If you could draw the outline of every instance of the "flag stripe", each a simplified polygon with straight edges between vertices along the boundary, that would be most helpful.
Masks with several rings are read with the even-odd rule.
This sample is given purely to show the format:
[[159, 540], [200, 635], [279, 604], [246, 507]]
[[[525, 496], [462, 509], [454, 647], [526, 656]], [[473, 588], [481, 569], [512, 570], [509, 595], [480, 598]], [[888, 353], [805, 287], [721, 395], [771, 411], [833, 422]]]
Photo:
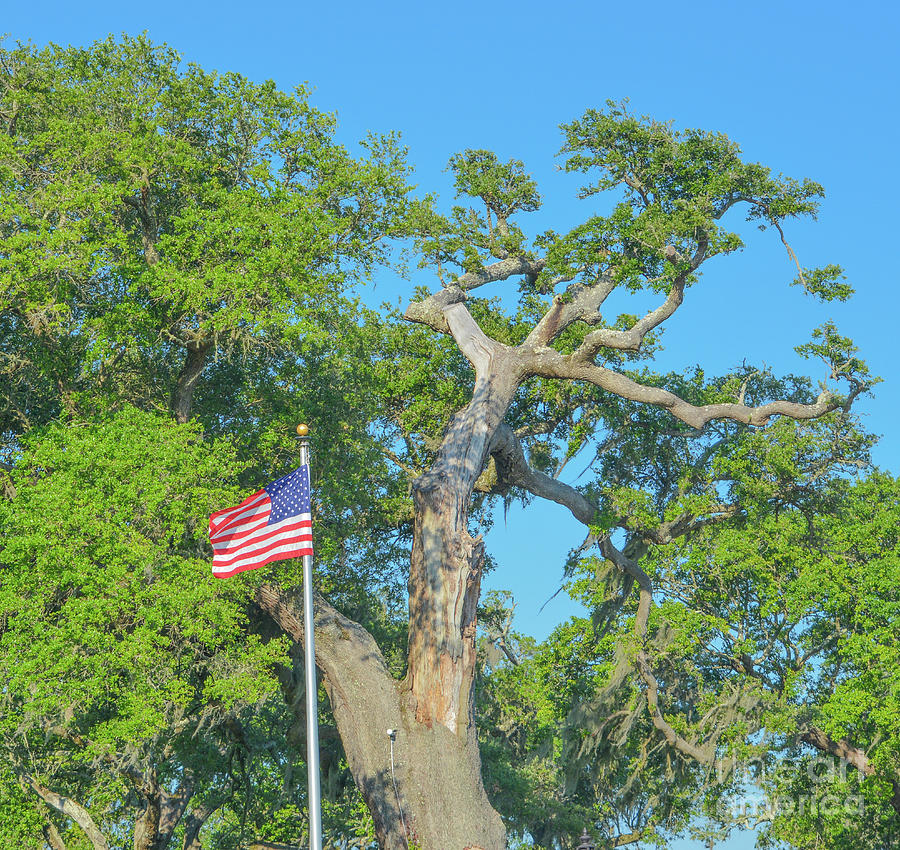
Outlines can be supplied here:
[[228, 528], [221, 532], [217, 532], [209, 537], [215, 548], [216, 545], [227, 541], [236, 542], [253, 534], [257, 529], [265, 527], [268, 523], [271, 511], [267, 509], [265, 512], [255, 516], [246, 522]]
[[227, 514], [239, 513], [263, 497], [267, 497], [265, 490], [260, 490], [243, 500], [239, 505], [217, 511], [210, 516], [210, 527], [216, 528], [220, 526], [223, 520], [214, 521]]
[[285, 521], [274, 526], [268, 527], [272, 530], [261, 531], [251, 541], [241, 541], [236, 545], [219, 546], [215, 545], [214, 564], [225, 565], [236, 553], [243, 555], [258, 551], [275, 538], [291, 539], [293, 537], [311, 539], [311, 524], [308, 518], [304, 521]]
[[224, 552], [244, 548], [248, 543], [252, 543], [257, 537], [273, 533], [277, 533], [292, 525], [304, 523], [308, 528], [310, 523], [308, 514], [289, 517], [277, 523], [267, 523], [260, 526], [254, 531], [238, 540], [224, 539], [217, 538], [212, 541], [214, 550]]
[[256, 552], [277, 540], [287, 540], [293, 537], [299, 538], [311, 536], [311, 529], [309, 524], [305, 524], [267, 534], [252, 541], [251, 543], [228, 549], [217, 550], [214, 554], [214, 562], [221, 565], [237, 557], [242, 557]]
[[220, 534], [237, 524], [241, 523], [270, 510], [270, 503], [268, 498], [263, 491], [261, 498], [240, 510], [234, 509], [232, 514], [226, 517], [222, 517], [217, 525], [211, 529], [212, 533]]
[[226, 578], [241, 572], [254, 569], [275, 561], [296, 557], [301, 554], [312, 554], [311, 548], [306, 552], [299, 552], [292, 546], [288, 546], [284, 552], [273, 552], [268, 555], [262, 560], [254, 560], [250, 563], [245, 565], [231, 568], [226, 572], [222, 572], [213, 566], [213, 573], [216, 578]]
[[226, 560], [214, 559], [213, 570], [231, 570], [241, 567], [246, 564], [253, 564], [262, 565], [270, 553], [292, 551], [292, 557], [298, 557], [304, 554], [312, 554], [312, 536], [309, 534], [302, 537], [294, 536], [287, 536], [269, 541], [263, 546], [252, 553], [247, 554], [243, 553], [237, 557]]

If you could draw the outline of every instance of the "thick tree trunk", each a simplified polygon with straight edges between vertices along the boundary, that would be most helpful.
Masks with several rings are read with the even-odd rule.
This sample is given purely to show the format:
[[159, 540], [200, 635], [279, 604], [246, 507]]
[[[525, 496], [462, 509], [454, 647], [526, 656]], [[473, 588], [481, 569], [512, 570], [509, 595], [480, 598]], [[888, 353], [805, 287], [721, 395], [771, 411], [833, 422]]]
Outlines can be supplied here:
[[161, 809], [158, 793], [144, 793], [142, 801], [143, 807], [135, 822], [135, 827], [133, 840], [134, 850], [157, 850]]
[[433, 467], [414, 482], [415, 520], [409, 584], [410, 627], [406, 686], [414, 701], [417, 722], [430, 726], [439, 723], [464, 740], [472, 724], [472, 684], [474, 679], [476, 614], [484, 557], [483, 542], [470, 536], [468, 526], [471, 493], [490, 453], [492, 443], [520, 380], [501, 352], [494, 350], [476, 362], [477, 378], [472, 402], [452, 419]]
[[495, 850], [505, 847], [505, 827], [484, 792], [473, 711], [476, 664], [476, 616], [484, 559], [484, 544], [468, 532], [468, 512], [474, 485], [488, 457], [492, 441], [518, 385], [518, 374], [510, 370], [501, 353], [493, 352], [480, 365], [475, 391], [470, 405], [453, 418], [433, 468], [414, 483], [415, 523], [409, 582], [410, 626], [407, 675], [401, 689], [408, 707], [404, 717], [405, 742], [398, 734], [397, 749], [405, 745], [404, 783], [414, 815], [416, 837], [423, 848], [458, 850], [471, 846]]
[[134, 839], [134, 850], [168, 850], [172, 836], [182, 818], [188, 803], [193, 793], [193, 782], [188, 775], [176, 793], [170, 794], [163, 790], [158, 781], [155, 771], [149, 771], [143, 778], [142, 782], [136, 789], [142, 801], [142, 808], [135, 822]]
[[[413, 696], [389, 672], [374, 640], [364, 628], [344, 617], [319, 596], [316, 601], [316, 654], [352, 775], [372, 815], [379, 844], [383, 850], [404, 850], [414, 842], [424, 850], [461, 850], [468, 847], [502, 850], [505, 845], [505, 831], [499, 817], [489, 804], [481, 782], [481, 768], [474, 727], [470, 726], [463, 735], [454, 734], [442, 724], [428, 725], [417, 722]], [[274, 587], [262, 587], [258, 596], [260, 604], [298, 644], [303, 641], [302, 610], [299, 600], [289, 599]], [[392, 765], [390, 729], [396, 730]]]
[[[319, 596], [316, 614], [316, 662], [321, 670], [350, 770], [373, 816], [377, 838], [383, 850], [404, 850], [413, 843], [424, 850], [505, 849], [505, 827], [485, 795], [473, 710], [473, 685], [476, 667], [476, 615], [484, 558], [483, 542], [468, 533], [470, 497], [493, 446], [494, 439], [523, 375], [512, 350], [485, 337], [453, 292], [441, 308], [449, 330], [476, 371], [472, 402], [452, 419], [433, 467], [414, 483], [415, 519], [409, 583], [410, 624], [407, 677], [401, 682], [394, 681], [372, 636], [360, 625], [348, 620]], [[258, 601], [299, 644], [303, 638], [300, 605], [286, 600], [276, 589], [263, 587]], [[389, 729], [396, 730], [393, 749]]]

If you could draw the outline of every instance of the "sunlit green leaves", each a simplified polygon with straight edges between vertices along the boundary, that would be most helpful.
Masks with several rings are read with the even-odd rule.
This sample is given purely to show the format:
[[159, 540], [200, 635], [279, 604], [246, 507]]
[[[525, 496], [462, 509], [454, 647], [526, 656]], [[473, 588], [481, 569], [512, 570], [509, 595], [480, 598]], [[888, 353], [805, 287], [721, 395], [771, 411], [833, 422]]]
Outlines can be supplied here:
[[844, 282], [846, 278], [841, 267], [835, 264], [831, 264], [822, 268], [810, 269], [804, 269], [795, 281], [793, 285], [802, 285], [808, 294], [813, 295], [824, 301], [845, 301], [854, 293], [854, 289], [848, 284]]
[[[16, 110], [15, 132], [0, 137], [0, 212], [4, 249], [0, 254], [0, 308], [22, 340], [6, 362], [14, 391], [6, 400], [6, 418], [27, 425], [44, 410], [30, 407], [36, 372], [47, 376], [68, 405], [101, 373], [108, 383], [91, 387], [93, 393], [131, 389], [129, 400], [144, 403], [148, 393], [165, 404], [187, 347], [204, 345], [216, 356], [243, 355], [250, 349], [279, 343], [287, 331], [303, 328], [310, 303], [342, 305], [346, 289], [388, 256], [385, 238], [403, 230], [409, 205], [404, 152], [393, 135], [365, 139], [362, 157], [353, 157], [334, 140], [334, 118], [311, 107], [304, 89], [286, 95], [269, 82], [256, 84], [235, 73], [216, 74], [181, 64], [179, 55], [142, 37], [105, 40], [87, 48], [4, 49], [4, 61], [17, 71], [0, 82], [0, 109]], [[137, 370], [150, 374], [142, 397], [117, 377]]]
[[0, 557], [3, 571], [2, 606], [8, 625], [3, 637], [4, 689], [9, 715], [37, 724], [65, 723], [77, 706], [74, 729], [89, 735], [99, 749], [148, 740], [185, 713], [214, 701], [227, 710], [235, 701], [254, 702], [272, 691], [266, 668], [283, 652], [277, 642], [266, 646], [245, 640], [246, 619], [240, 586], [215, 581], [209, 573], [206, 522], [209, 513], [236, 500], [234, 450], [223, 440], [212, 446], [203, 442], [196, 429], [178, 428], [161, 418], [131, 409], [102, 423], [58, 427], [28, 442], [15, 471], [16, 498], [0, 505], [4, 536]]

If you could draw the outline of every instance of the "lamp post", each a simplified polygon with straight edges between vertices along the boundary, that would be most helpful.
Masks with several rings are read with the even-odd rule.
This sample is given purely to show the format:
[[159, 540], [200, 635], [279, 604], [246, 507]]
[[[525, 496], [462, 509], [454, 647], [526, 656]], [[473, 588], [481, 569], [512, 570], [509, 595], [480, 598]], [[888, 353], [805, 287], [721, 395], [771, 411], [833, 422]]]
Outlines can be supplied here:
[[577, 850], [596, 850], [596, 845], [592, 840], [588, 832], [585, 828], [581, 837]]

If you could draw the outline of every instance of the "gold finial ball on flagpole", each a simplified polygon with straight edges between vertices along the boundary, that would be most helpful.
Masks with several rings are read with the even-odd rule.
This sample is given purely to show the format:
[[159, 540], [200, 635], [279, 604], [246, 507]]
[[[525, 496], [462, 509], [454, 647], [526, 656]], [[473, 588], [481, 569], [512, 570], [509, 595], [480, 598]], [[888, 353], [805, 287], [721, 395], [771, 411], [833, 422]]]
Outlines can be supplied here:
[[307, 425], [303, 423], [296, 425], [296, 432], [298, 436], [302, 437], [306, 437], [309, 433], [309, 429]]

